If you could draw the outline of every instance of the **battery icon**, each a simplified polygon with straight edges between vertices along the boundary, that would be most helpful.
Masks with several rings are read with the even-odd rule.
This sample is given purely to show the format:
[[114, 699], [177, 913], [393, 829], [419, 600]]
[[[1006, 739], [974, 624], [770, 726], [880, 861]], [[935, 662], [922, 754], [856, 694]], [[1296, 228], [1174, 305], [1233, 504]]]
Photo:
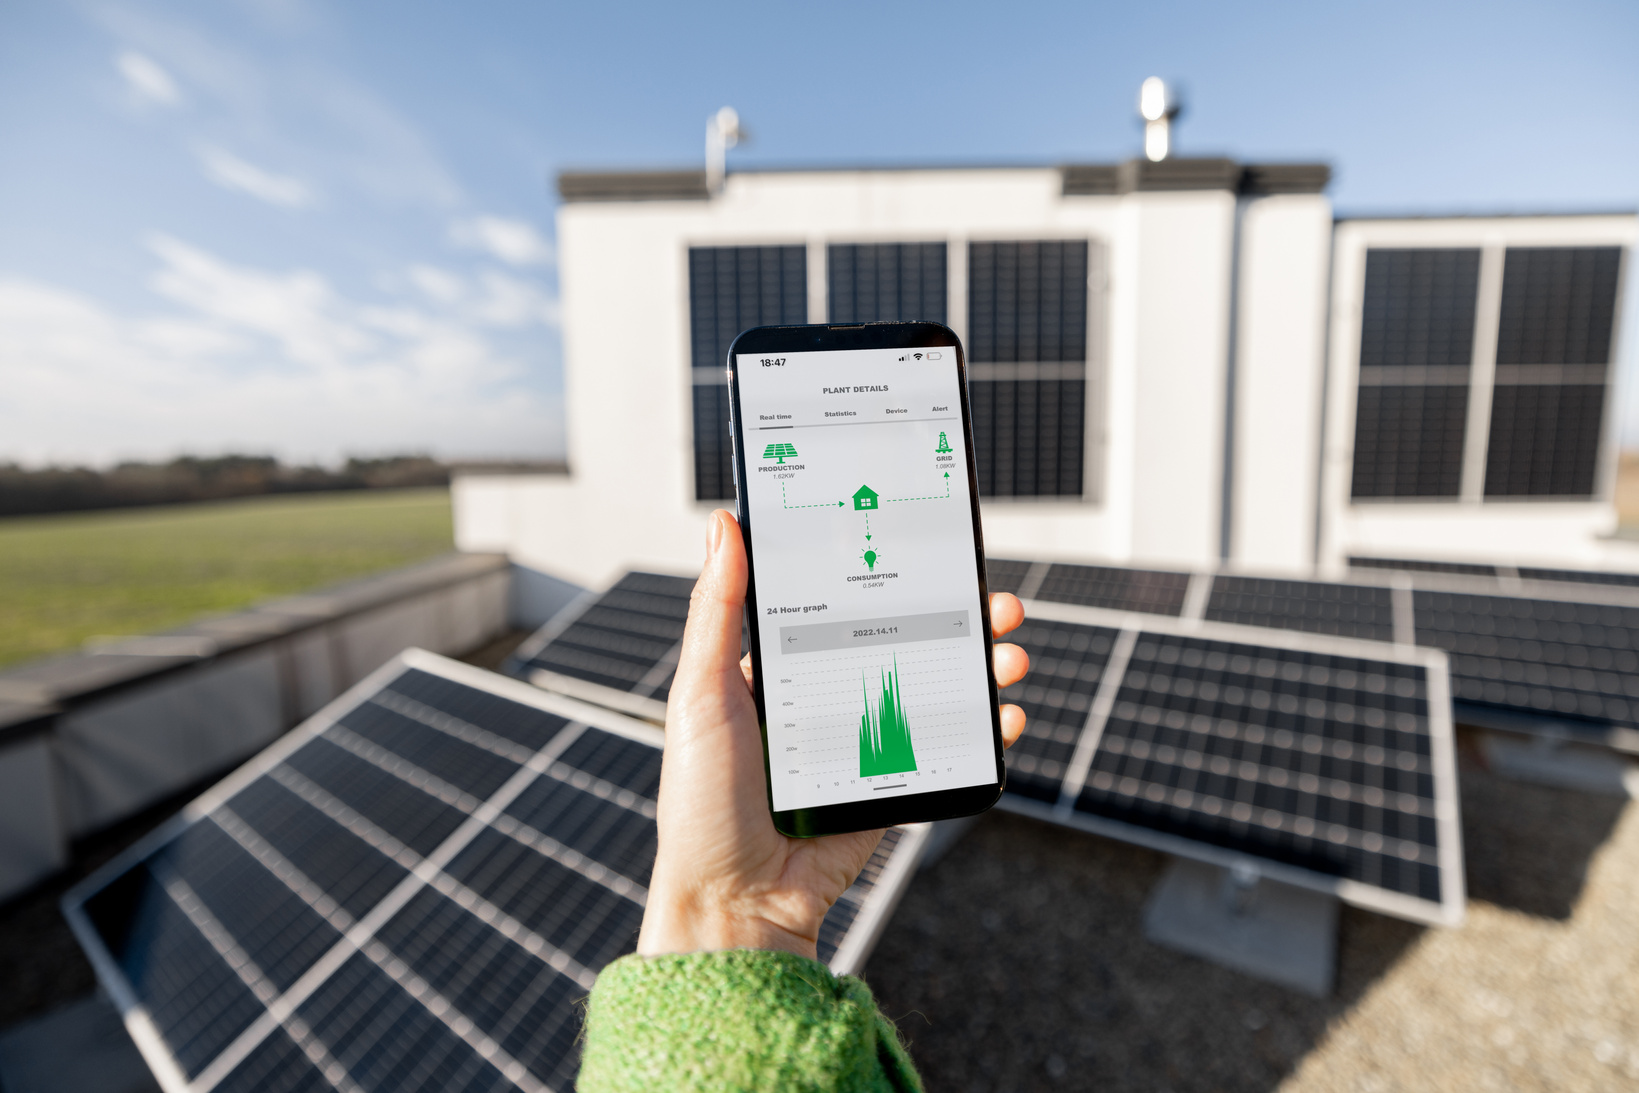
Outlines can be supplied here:
[[942, 353], [935, 351], [926, 354], [927, 360], [937, 360], [942, 359]]

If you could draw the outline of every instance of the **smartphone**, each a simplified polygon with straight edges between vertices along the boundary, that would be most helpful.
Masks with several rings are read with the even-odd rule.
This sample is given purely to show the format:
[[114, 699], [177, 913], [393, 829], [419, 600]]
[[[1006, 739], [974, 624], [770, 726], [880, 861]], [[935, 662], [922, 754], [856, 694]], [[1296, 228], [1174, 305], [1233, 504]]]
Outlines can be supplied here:
[[729, 348], [730, 420], [740, 522], [750, 563], [747, 616], [756, 705], [762, 730], [770, 807], [776, 829], [790, 836], [809, 837], [976, 814], [997, 802], [1005, 777], [964, 354], [954, 332], [928, 321], [754, 328], [739, 335]]

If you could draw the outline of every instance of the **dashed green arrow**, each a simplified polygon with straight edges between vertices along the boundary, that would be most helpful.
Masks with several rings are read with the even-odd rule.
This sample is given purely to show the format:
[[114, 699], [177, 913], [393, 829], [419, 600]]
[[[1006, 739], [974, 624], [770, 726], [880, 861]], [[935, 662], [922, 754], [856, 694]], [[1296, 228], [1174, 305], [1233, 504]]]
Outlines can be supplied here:
[[946, 493], [942, 495], [930, 495], [914, 497], [898, 498], [889, 498], [883, 500], [887, 501], [910, 501], [936, 499], [948, 499], [951, 495], [950, 493], [949, 472], [945, 472], [944, 476], [946, 487]]
[[[827, 502], [801, 505], [790, 505], [786, 493], [786, 484], [782, 480], [781, 484], [782, 496], [782, 504], [785, 509], [799, 509], [823, 507], [831, 507], [831, 503]], [[841, 507], [844, 503], [839, 501], [836, 506]]]

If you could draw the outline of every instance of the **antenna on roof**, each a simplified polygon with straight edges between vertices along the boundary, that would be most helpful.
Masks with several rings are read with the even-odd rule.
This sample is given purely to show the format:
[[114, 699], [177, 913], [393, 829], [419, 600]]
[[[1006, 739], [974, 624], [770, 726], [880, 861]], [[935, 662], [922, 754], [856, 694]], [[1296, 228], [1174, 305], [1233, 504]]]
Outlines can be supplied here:
[[706, 180], [709, 193], [715, 194], [721, 191], [726, 171], [726, 150], [744, 141], [749, 141], [749, 134], [741, 125], [738, 114], [732, 107], [724, 106], [708, 119], [706, 134]]
[[1172, 121], [1181, 111], [1181, 105], [1174, 91], [1160, 77], [1146, 78], [1141, 86], [1139, 101], [1139, 112], [1145, 124], [1144, 142], [1146, 158], [1155, 163], [1167, 158], [1171, 151], [1170, 128]]

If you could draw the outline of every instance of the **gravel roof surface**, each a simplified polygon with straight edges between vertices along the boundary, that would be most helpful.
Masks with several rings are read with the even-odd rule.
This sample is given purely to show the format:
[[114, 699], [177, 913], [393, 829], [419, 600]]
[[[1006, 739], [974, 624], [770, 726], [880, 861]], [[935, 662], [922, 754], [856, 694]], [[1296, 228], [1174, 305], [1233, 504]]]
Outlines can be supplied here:
[[1425, 928], [1345, 906], [1340, 918], [1338, 984], [1331, 999], [1317, 1000], [1151, 944], [1142, 937], [1141, 910], [1167, 859], [1150, 851], [1000, 813], [986, 815], [945, 857], [915, 879], [865, 971], [885, 1012], [897, 1020], [931, 1091], [1071, 1090], [1241, 1090], [1322, 1091], [1639, 1089], [1639, 810], [1620, 800], [1501, 781], [1483, 770], [1468, 754], [1460, 772], [1470, 900], [1468, 921], [1458, 929]]

